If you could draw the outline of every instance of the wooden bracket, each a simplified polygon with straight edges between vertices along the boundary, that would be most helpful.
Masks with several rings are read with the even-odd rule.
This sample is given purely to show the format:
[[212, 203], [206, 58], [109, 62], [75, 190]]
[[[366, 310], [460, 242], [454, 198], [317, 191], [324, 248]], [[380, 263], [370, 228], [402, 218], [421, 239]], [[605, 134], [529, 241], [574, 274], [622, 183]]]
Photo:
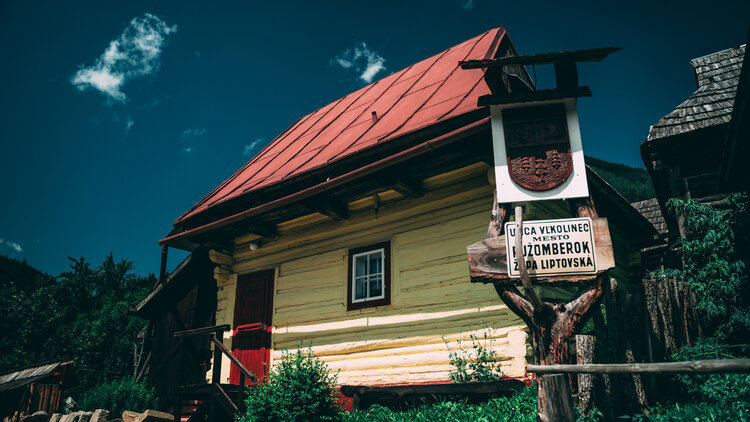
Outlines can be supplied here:
[[307, 201], [306, 206], [312, 210], [326, 216], [338, 221], [344, 221], [349, 219], [349, 212], [348, 205], [344, 202], [332, 196], [318, 196]]
[[252, 233], [265, 238], [272, 238], [278, 235], [278, 231], [275, 224], [258, 219], [254, 219], [249, 221], [246, 226], [248, 232]]
[[377, 180], [382, 184], [391, 188], [397, 192], [408, 198], [414, 199], [424, 196], [424, 190], [423, 183], [421, 180], [404, 175], [382, 174], [377, 176]]

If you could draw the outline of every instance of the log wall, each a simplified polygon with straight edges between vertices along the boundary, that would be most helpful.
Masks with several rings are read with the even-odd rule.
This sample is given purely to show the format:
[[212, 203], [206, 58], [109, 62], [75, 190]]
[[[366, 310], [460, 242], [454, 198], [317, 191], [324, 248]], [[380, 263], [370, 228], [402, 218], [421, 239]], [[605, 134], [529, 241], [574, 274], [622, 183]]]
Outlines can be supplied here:
[[[337, 221], [316, 213], [278, 225], [279, 237], [252, 252], [248, 245], [259, 237], [251, 233], [236, 238], [234, 251], [211, 252], [211, 260], [217, 264], [215, 275], [219, 289], [216, 324], [232, 324], [237, 275], [269, 269], [276, 270], [272, 339], [272, 361], [280, 358], [282, 350], [312, 343], [312, 350], [334, 371], [339, 370], [338, 383], [372, 385], [447, 381], [451, 368], [446, 340], [454, 351], [457, 339], [475, 333], [482, 337], [486, 325], [491, 345], [501, 357], [502, 370], [506, 376], [525, 376], [526, 358], [530, 356], [525, 324], [503, 304], [492, 285], [470, 284], [466, 246], [486, 237], [494, 190], [487, 177], [488, 164], [478, 163], [471, 166], [424, 180], [425, 196], [410, 200], [391, 190], [349, 204], [350, 219]], [[348, 250], [387, 240], [391, 242], [391, 305], [347, 312]], [[530, 219], [570, 218], [570, 210], [563, 201], [548, 201], [530, 206]], [[229, 365], [225, 358], [222, 368], [222, 383], [228, 380]], [[231, 333], [225, 333], [225, 346], [231, 347]], [[471, 342], [463, 341], [461, 347], [471, 348]]]

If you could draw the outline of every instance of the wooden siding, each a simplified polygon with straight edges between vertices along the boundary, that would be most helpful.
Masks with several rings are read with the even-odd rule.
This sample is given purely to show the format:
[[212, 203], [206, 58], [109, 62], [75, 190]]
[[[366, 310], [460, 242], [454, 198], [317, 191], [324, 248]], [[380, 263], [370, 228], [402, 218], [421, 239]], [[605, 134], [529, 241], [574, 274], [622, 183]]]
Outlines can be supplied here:
[[[468, 334], [487, 335], [490, 343], [500, 355], [504, 375], [517, 377], [525, 375], [526, 358], [530, 355], [525, 324], [502, 304], [492, 285], [470, 284], [466, 246], [485, 238], [491, 207], [494, 187], [487, 181], [487, 164], [479, 163], [423, 181], [427, 194], [415, 200], [405, 198], [393, 191], [382, 192], [377, 198], [366, 198], [350, 203], [351, 218], [340, 223], [318, 214], [311, 214], [279, 225], [279, 238], [254, 251], [249, 250], [249, 243], [258, 237], [250, 234], [236, 238], [234, 251], [227, 255], [212, 253], [212, 260], [219, 265], [215, 273], [218, 286], [217, 324], [232, 324], [237, 274], [276, 269], [271, 361], [281, 358], [282, 350], [312, 343], [312, 350], [335, 371], [339, 370], [338, 383], [372, 385], [447, 381], [450, 369], [448, 347], [456, 351], [456, 340], [463, 337], [462, 348], [471, 349]], [[387, 240], [391, 242], [391, 305], [374, 308], [346, 311], [348, 249]], [[570, 211], [560, 200], [529, 207], [532, 219], [570, 217]], [[229, 377], [228, 361], [222, 367], [222, 383]], [[225, 343], [230, 347], [231, 339], [227, 333]]]

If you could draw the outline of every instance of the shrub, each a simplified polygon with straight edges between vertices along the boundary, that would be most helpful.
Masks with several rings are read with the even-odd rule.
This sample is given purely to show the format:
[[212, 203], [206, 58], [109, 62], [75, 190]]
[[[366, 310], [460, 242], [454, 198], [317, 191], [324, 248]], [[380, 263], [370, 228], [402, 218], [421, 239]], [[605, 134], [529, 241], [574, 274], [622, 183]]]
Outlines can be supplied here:
[[[696, 402], [702, 402], [706, 401], [726, 404], [730, 406], [741, 403], [747, 405], [750, 400], [750, 374], [696, 374], [676, 375], [675, 378], [680, 384], [691, 399]], [[731, 346], [722, 344], [710, 338], [698, 342], [695, 347], [684, 347], [672, 357], [677, 361], [686, 361], [710, 359], [730, 359], [737, 358], [746, 347], [745, 345]]]
[[401, 412], [393, 411], [378, 405], [373, 405], [367, 410], [353, 412], [344, 416], [344, 422], [383, 422], [446, 421], [487, 422], [491, 421], [506, 422], [536, 422], [536, 407], [537, 391], [536, 387], [529, 387], [510, 397], [492, 399], [484, 403], [474, 405], [463, 402], [456, 402], [448, 401], [427, 405]]
[[495, 381], [501, 379], [501, 372], [499, 362], [498, 364], [499, 357], [492, 348], [494, 340], [490, 339], [487, 334], [489, 327], [485, 326], [483, 337], [481, 339], [472, 333], [469, 336], [472, 346], [473, 353], [462, 348], [462, 338], [457, 339], [457, 348], [455, 351], [450, 349], [448, 342], [443, 339], [449, 352], [449, 356], [450, 364], [456, 368], [450, 372], [450, 379], [455, 383], [482, 382]]
[[686, 238], [677, 240], [678, 252], [685, 264], [683, 270], [667, 270], [663, 276], [676, 276], [689, 283], [695, 292], [698, 299], [697, 308], [709, 333], [721, 340], [729, 343], [742, 341], [750, 336], [750, 278], [741, 252], [737, 250], [735, 241], [738, 234], [742, 235], [742, 228], [738, 221], [748, 218], [748, 194], [733, 194], [727, 197], [728, 208], [724, 210], [701, 204], [693, 200], [685, 201], [671, 198], [667, 203], [668, 210], [677, 216], [684, 215]]
[[325, 421], [341, 421], [342, 409], [335, 394], [336, 375], [330, 375], [326, 364], [315, 357], [310, 348], [303, 350], [299, 348], [294, 354], [284, 350], [280, 363], [271, 370], [261, 383], [250, 389], [246, 402], [247, 412], [239, 418], [240, 422], [276, 421], [280, 422]]
[[94, 387], [84, 394], [79, 404], [79, 408], [86, 410], [105, 409], [109, 410], [113, 416], [122, 414], [123, 411], [128, 410], [139, 412], [143, 412], [147, 409], [156, 407], [157, 403], [156, 395], [153, 389], [142, 384], [136, 383], [131, 377], [124, 377], [124, 378], [99, 385]]

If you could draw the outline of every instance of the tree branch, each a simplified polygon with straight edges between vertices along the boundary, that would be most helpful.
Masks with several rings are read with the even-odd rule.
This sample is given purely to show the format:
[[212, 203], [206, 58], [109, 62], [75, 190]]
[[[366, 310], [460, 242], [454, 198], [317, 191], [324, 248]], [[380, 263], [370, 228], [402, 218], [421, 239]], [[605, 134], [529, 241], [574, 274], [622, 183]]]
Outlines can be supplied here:
[[493, 283], [497, 293], [509, 309], [520, 317], [530, 328], [536, 324], [533, 319], [534, 309], [532, 305], [518, 290], [513, 284], [503, 284]]

